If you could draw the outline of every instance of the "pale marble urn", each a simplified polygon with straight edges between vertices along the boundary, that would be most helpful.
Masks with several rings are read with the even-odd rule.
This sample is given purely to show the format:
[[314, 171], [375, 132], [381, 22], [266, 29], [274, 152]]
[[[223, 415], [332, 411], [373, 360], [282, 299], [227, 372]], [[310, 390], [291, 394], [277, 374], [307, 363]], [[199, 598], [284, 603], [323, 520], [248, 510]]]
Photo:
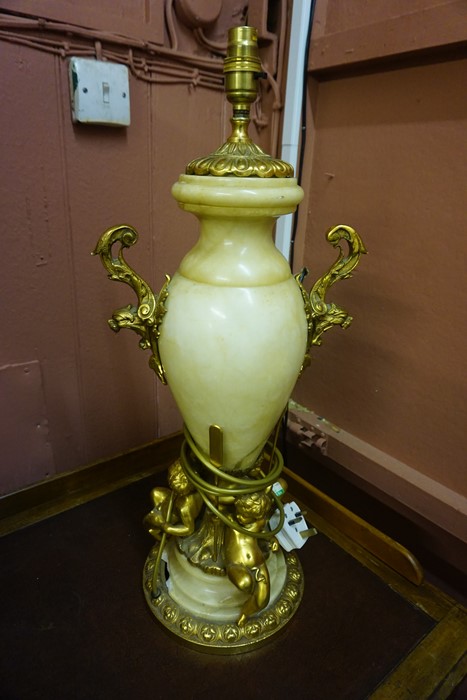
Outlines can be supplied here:
[[307, 323], [302, 295], [288, 264], [273, 242], [273, 227], [277, 216], [293, 212], [304, 194], [293, 178], [270, 179], [182, 175], [171, 191], [181, 208], [196, 215], [200, 222], [200, 234], [198, 242], [182, 261], [170, 284], [159, 348], [167, 380], [189, 431], [205, 455], [209, 455], [209, 425], [222, 426], [224, 437], [223, 469], [247, 471], [252, 466], [282, 413], [301, 369], [307, 345]]

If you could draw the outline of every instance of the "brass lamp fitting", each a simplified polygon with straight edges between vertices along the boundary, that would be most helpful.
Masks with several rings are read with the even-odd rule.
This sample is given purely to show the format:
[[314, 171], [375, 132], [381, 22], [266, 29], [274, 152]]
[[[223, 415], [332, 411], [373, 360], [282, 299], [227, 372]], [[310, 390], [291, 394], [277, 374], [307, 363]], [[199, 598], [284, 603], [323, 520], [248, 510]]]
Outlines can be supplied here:
[[267, 76], [262, 71], [258, 50], [256, 29], [246, 26], [229, 29], [227, 56], [224, 61], [225, 88], [227, 100], [233, 105], [232, 133], [227, 142], [210, 155], [191, 161], [186, 168], [186, 174], [193, 175], [233, 176], [248, 177], [254, 176], [263, 178], [278, 177], [293, 177], [293, 169], [290, 164], [266, 154], [263, 150], [252, 141], [248, 134], [250, 105], [256, 100], [258, 91], [257, 82], [259, 78]]
[[234, 105], [234, 114], [240, 112], [246, 112], [248, 117], [251, 102], [255, 102], [257, 95], [257, 79], [266, 75], [262, 71], [261, 64], [258, 53], [256, 29], [246, 26], [232, 28], [229, 32], [227, 55], [224, 61], [225, 88], [227, 100]]

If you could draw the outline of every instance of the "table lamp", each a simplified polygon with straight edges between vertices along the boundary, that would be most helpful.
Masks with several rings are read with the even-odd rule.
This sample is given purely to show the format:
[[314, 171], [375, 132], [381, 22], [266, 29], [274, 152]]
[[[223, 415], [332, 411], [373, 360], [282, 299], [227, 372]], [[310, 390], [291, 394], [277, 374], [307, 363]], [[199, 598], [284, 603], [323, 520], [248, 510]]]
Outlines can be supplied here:
[[[168, 468], [168, 486], [151, 490], [151, 508], [143, 522], [155, 541], [144, 567], [143, 586], [148, 605], [159, 622], [179, 640], [199, 650], [214, 653], [238, 653], [256, 648], [279, 632], [296, 613], [303, 593], [303, 573], [295, 551], [283, 551], [276, 536], [284, 529], [283, 499], [286, 485], [281, 476], [283, 461], [276, 443], [280, 422], [297, 379], [308, 364], [311, 346], [321, 344], [322, 333], [336, 325], [346, 328], [352, 319], [344, 310], [324, 299], [328, 289], [335, 281], [349, 277], [365, 248], [358, 234], [350, 226], [334, 226], [327, 234], [328, 241], [339, 250], [338, 259], [307, 293], [303, 283], [306, 270], [295, 276], [272, 240], [275, 219], [294, 211], [304, 195], [290, 165], [263, 152], [248, 136], [250, 105], [257, 97], [257, 83], [262, 75], [255, 28], [242, 26], [231, 29], [224, 67], [226, 96], [233, 107], [232, 134], [216, 152], [190, 162], [171, 190], [180, 207], [200, 219], [199, 239], [157, 295], [127, 263], [122, 252], [136, 242], [138, 234], [130, 225], [111, 227], [101, 237], [95, 249], [112, 280], [123, 281], [134, 289], [138, 302], [115, 311], [108, 323], [115, 332], [128, 327], [140, 336], [140, 347], [151, 351], [149, 363], [161, 382], [169, 385], [184, 421], [185, 438], [179, 458]], [[341, 240], [347, 242], [347, 256], [341, 251]]]

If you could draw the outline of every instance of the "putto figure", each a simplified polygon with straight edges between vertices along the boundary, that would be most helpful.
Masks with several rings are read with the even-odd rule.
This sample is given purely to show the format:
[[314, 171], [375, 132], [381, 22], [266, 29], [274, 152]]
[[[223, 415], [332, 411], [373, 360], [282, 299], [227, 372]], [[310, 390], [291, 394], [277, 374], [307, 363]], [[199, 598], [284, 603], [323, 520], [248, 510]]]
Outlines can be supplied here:
[[[264, 609], [268, 604], [270, 596], [270, 579], [265, 556], [257, 538], [233, 528], [227, 528], [225, 533], [224, 554], [226, 573], [233, 584], [240, 590], [250, 595], [242, 608], [237, 624], [242, 627], [249, 616]], [[241, 527], [252, 533], [264, 532], [272, 506], [272, 498], [264, 491], [239, 496], [235, 501], [236, 519]], [[277, 550], [277, 542], [274, 540], [270, 547]]]
[[161, 487], [155, 488], [150, 492], [154, 507], [143, 520], [150, 533], [155, 539], [160, 540], [163, 532], [170, 535], [187, 536], [194, 532], [196, 519], [200, 512], [203, 502], [201, 495], [190, 482], [179, 459], [170, 466], [168, 473], [169, 488]]

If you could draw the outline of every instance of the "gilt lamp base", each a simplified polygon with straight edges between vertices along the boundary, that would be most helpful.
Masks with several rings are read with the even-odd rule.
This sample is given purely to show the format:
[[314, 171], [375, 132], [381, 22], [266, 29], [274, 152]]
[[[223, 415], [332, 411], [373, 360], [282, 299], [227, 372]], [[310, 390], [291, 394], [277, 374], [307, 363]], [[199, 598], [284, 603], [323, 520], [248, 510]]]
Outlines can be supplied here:
[[155, 545], [150, 552], [144, 568], [143, 585], [145, 596], [151, 611], [166, 630], [185, 644], [205, 653], [226, 654], [235, 654], [251, 651], [269, 640], [284, 629], [297, 610], [303, 594], [304, 580], [302, 568], [296, 554], [279, 551], [271, 555], [268, 567], [271, 579], [271, 590], [270, 601], [267, 607], [247, 620], [243, 626], [236, 623], [245, 597], [226, 577], [210, 575], [191, 565], [177, 549], [175, 542], [171, 541], [167, 548], [167, 564], [161, 560], [157, 576], [155, 571], [159, 546]]

